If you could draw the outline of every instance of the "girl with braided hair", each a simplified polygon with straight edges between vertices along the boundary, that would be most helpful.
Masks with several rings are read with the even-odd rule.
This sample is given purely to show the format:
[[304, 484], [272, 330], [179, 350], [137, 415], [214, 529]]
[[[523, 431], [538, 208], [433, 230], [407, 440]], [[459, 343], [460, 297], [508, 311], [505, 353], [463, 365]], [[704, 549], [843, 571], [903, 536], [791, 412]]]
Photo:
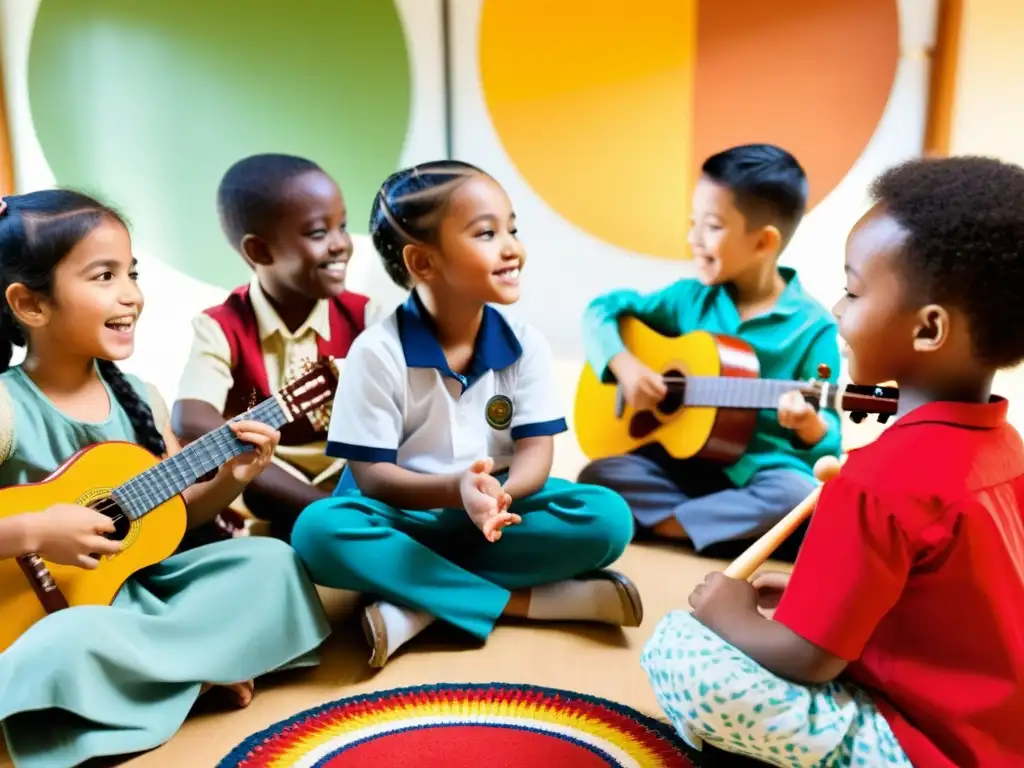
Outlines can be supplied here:
[[[199, 695], [214, 685], [230, 688], [241, 707], [251, 701], [253, 678], [273, 670], [316, 663], [312, 655], [329, 631], [318, 597], [292, 550], [279, 540], [239, 538], [178, 553], [128, 579], [111, 606], [76, 606], [47, 615], [0, 655], [0, 717], [11, 755], [18, 768], [71, 766], [96, 757], [131, 753], [159, 746], [175, 733]], [[133, 352], [135, 324], [143, 306], [128, 230], [119, 213], [87, 196], [67, 190], [47, 190], [5, 198], [0, 204], [0, 288], [4, 296], [0, 328], [0, 487], [41, 481], [82, 448], [106, 441], [134, 441], [160, 457], [180, 451], [159, 393], [134, 376], [122, 373], [115, 362]], [[95, 569], [95, 556], [119, 551], [121, 544], [102, 535], [115, 530], [109, 518], [83, 506], [59, 504], [45, 510], [0, 519], [0, 559], [35, 552], [52, 562]], [[257, 421], [237, 421], [230, 426], [239, 439], [254, 446], [184, 492], [190, 529], [207, 522], [267, 466], [280, 435]], [[24, 363], [9, 366], [14, 345], [27, 348]]]

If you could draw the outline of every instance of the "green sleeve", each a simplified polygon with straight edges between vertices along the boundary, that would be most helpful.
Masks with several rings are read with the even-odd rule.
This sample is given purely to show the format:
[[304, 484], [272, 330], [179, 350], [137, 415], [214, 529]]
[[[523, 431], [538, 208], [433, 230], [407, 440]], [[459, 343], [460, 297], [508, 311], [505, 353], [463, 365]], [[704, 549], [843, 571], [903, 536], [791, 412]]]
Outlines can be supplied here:
[[[797, 377], [804, 381], [818, 378], [818, 366], [823, 363], [829, 366], [831, 373], [828, 381], [834, 384], [838, 383], [841, 362], [839, 351], [837, 327], [834, 323], [830, 323], [817, 334], [804, 357]], [[831, 410], [825, 410], [820, 414], [827, 425], [827, 432], [817, 444], [810, 446], [804, 443], [794, 434], [793, 442], [798, 454], [812, 464], [822, 457], [829, 455], [838, 457], [841, 453], [842, 441], [841, 415]]]
[[633, 290], [616, 290], [598, 297], [589, 304], [583, 316], [582, 330], [584, 350], [587, 362], [602, 382], [609, 383], [615, 379], [608, 369], [608, 363], [616, 355], [626, 350], [619, 332], [618, 320], [623, 316], [634, 316], [657, 332], [667, 336], [678, 336], [684, 334], [683, 313], [689, 300], [693, 299], [699, 284], [694, 280], [686, 278], [656, 292], [641, 294]]

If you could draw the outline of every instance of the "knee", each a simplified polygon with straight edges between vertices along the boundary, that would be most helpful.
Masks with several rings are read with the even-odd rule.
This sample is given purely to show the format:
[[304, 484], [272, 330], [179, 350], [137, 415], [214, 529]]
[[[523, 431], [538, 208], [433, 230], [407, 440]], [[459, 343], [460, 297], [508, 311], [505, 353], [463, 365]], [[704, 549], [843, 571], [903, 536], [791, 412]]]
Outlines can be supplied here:
[[343, 537], [346, 530], [357, 527], [363, 515], [359, 510], [353, 509], [341, 498], [332, 497], [319, 500], [308, 506], [299, 514], [292, 531], [291, 544], [298, 556], [315, 575], [327, 563], [333, 566], [335, 542], [339, 537]]
[[630, 509], [624, 498], [613, 490], [597, 485], [580, 484], [577, 489], [579, 500], [590, 516], [589, 537], [604, 552], [604, 562], [609, 563], [620, 557], [634, 537], [634, 520]]
[[617, 456], [608, 458], [595, 460], [586, 465], [580, 472], [577, 478], [577, 483], [604, 487], [613, 489], [621, 485], [620, 479], [630, 464], [629, 457], [623, 456]]

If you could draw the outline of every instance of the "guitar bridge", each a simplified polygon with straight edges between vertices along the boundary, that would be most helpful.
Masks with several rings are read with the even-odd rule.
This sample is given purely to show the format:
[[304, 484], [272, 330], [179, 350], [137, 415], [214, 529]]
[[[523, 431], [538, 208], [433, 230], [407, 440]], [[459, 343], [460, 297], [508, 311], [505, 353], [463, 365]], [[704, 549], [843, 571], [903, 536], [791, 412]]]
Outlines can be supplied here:
[[36, 553], [17, 557], [19, 565], [33, 589], [43, 607], [48, 614], [69, 607], [68, 603], [45, 563]]

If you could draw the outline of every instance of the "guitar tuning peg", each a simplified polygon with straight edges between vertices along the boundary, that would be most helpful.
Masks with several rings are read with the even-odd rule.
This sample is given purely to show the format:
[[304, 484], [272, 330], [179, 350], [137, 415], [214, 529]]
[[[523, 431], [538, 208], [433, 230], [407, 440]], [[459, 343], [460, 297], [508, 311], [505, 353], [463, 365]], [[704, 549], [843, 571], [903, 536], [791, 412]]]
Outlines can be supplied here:
[[880, 424], [885, 424], [890, 418], [892, 414], [886, 413], [878, 415], [877, 419]]
[[857, 411], [853, 411], [849, 413], [849, 418], [856, 424], [861, 423], [867, 416], [866, 412]]
[[829, 365], [823, 363], [818, 365], [817, 370], [818, 379], [823, 381], [828, 380], [831, 376], [831, 369]]

